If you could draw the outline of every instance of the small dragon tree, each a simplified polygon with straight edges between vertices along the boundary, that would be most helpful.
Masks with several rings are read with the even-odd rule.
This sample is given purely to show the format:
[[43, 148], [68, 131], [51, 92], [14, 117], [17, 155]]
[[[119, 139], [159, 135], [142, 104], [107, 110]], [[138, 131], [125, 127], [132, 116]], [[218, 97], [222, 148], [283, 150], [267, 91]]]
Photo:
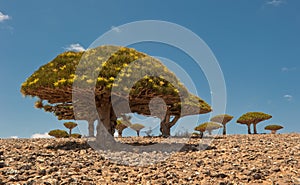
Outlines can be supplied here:
[[66, 131], [57, 129], [56, 130], [52, 130], [48, 133], [49, 135], [54, 137], [57, 138], [65, 138], [69, 137], [69, 135]]
[[210, 121], [220, 123], [223, 125], [223, 135], [226, 135], [226, 124], [232, 120], [233, 118], [233, 116], [226, 114], [220, 114], [222, 115], [217, 115], [211, 118]]
[[261, 122], [269, 119], [273, 117], [272, 116], [268, 114], [261, 112], [250, 112], [243, 114], [237, 121], [237, 123], [244, 124], [246, 124], [248, 128], [248, 134], [251, 134], [251, 130], [250, 125], [253, 124], [254, 134], [258, 134], [257, 133], [256, 125]]
[[72, 122], [66, 122], [65, 121], [64, 126], [69, 129], [69, 136], [73, 135], [72, 134], [72, 129], [73, 129], [79, 124]]
[[140, 129], [141, 131], [144, 127], [145, 129], [145, 126], [141, 124], [135, 123], [137, 124], [133, 124], [129, 127], [132, 129], [136, 131], [138, 138], [140, 135]]
[[277, 130], [279, 130], [285, 127], [282, 127], [284, 126], [273, 124], [275, 125], [268, 125], [263, 129], [268, 130], [270, 130], [272, 134], [276, 134]]
[[217, 129], [222, 128], [222, 125], [218, 124], [220, 123], [212, 122], [205, 122], [194, 128], [194, 130], [199, 131], [202, 136], [203, 134], [206, 130], [209, 134], [210, 136], [212, 133], [212, 131]]

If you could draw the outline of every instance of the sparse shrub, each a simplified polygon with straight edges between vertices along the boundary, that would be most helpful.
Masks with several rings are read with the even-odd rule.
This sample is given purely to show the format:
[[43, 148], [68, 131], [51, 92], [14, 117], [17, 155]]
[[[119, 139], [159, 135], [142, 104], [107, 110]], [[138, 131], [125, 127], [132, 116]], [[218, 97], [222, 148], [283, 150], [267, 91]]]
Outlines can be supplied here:
[[52, 130], [48, 133], [49, 135], [54, 137], [57, 138], [65, 138], [69, 137], [69, 135], [66, 131], [57, 129], [56, 130]]
[[153, 134], [151, 134], [153, 130], [152, 129], [150, 126], [149, 129], [143, 132], [149, 137], [153, 136], [151, 135]]
[[272, 134], [276, 134], [277, 130], [279, 130], [285, 127], [281, 126], [282, 125], [268, 125], [263, 129], [268, 130], [270, 130]]
[[70, 137], [75, 138], [81, 138], [83, 136], [81, 134], [75, 133], [73, 134], [71, 134]]

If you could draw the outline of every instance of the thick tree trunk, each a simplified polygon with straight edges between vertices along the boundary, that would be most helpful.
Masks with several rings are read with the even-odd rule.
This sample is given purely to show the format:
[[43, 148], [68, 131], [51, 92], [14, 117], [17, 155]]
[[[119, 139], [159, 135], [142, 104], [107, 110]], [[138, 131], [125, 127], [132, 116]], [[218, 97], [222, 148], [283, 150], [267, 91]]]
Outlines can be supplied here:
[[248, 134], [251, 134], [251, 127], [250, 129], [251, 124], [247, 124], [248, 130]]
[[224, 123], [223, 128], [223, 135], [226, 135], [226, 125]]
[[256, 127], [257, 123], [253, 123], [254, 134], [257, 134], [257, 130]]
[[160, 126], [160, 130], [162, 134], [163, 137], [167, 137], [171, 136], [170, 131], [171, 127], [174, 126], [179, 119], [180, 117], [177, 115], [176, 115], [171, 122], [170, 118], [171, 116], [170, 114], [166, 114], [165, 118], [164, 119], [163, 121], [162, 119]]
[[100, 146], [101, 149], [111, 149], [109, 148], [113, 147], [113, 143], [115, 143], [115, 141], [113, 137], [114, 131], [114, 124], [112, 124], [111, 115], [111, 104], [107, 102], [108, 103], [102, 103], [100, 107], [98, 107], [99, 114], [100, 120], [98, 120], [97, 131], [96, 139], [98, 146]]
[[138, 130], [136, 130], [137, 135], [139, 138], [140, 134], [140, 131]]
[[94, 120], [89, 120], [88, 123], [88, 137], [94, 137]]

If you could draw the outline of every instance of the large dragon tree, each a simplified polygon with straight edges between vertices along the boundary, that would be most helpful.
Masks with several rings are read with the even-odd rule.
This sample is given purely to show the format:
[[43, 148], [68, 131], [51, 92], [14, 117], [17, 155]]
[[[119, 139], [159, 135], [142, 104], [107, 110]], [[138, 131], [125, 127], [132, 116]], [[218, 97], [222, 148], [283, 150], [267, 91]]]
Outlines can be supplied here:
[[[210, 106], [200, 98], [190, 94], [178, 80], [175, 75], [171, 72], [157, 60], [135, 50], [123, 47], [109, 46], [102, 46], [82, 52], [65, 52], [59, 55], [52, 61], [41, 67], [22, 84], [21, 90], [22, 94], [39, 98], [38, 107], [54, 113], [60, 119], [68, 120], [73, 119], [82, 120], [86, 120], [92, 123], [98, 119], [97, 134], [97, 138], [106, 137], [101, 131], [101, 124], [106, 130], [110, 135], [114, 134], [117, 118], [127, 113], [134, 112], [145, 115], [154, 115], [149, 108], [150, 101], [156, 97], [162, 99], [166, 105], [166, 113], [162, 121], [169, 129], [180, 117], [190, 115], [211, 112]], [[133, 84], [128, 84], [133, 81]]]
[[261, 112], [250, 112], [243, 114], [237, 121], [237, 123], [244, 124], [246, 124], [248, 128], [248, 134], [251, 134], [251, 130], [250, 125], [253, 124], [254, 134], [258, 134], [257, 133], [256, 125], [261, 122], [269, 119], [273, 117], [272, 116], [268, 114]]

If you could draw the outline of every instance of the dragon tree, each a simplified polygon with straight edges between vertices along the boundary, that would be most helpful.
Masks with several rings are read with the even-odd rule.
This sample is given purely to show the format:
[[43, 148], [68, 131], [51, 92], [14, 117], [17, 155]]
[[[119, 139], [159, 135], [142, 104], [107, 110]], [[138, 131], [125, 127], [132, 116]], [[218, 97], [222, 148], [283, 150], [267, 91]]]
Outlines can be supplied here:
[[258, 134], [257, 133], [256, 125], [261, 122], [269, 119], [273, 117], [272, 116], [268, 114], [261, 112], [250, 112], [243, 114], [237, 121], [237, 123], [244, 124], [246, 124], [248, 128], [248, 134], [251, 134], [251, 130], [250, 125], [253, 124], [254, 134]]
[[284, 126], [274, 124], [272, 125], [268, 125], [263, 129], [268, 130], [270, 130], [272, 134], [276, 134], [277, 130], [279, 130], [285, 127], [282, 127]]
[[204, 123], [203, 123], [194, 128], [194, 130], [199, 131], [202, 136], [203, 134], [206, 130], [209, 134], [210, 136], [212, 133], [212, 131], [218, 129], [222, 127], [223, 126], [218, 123], [214, 122], [206, 122]]
[[75, 52], [71, 51], [65, 52], [59, 55], [53, 60], [42, 66], [27, 79], [21, 86], [21, 92], [26, 96], [38, 97], [37, 107], [53, 113], [61, 120], [88, 120], [90, 127], [90, 134], [92, 134], [93, 121], [98, 120], [97, 131], [97, 139], [105, 136], [101, 130], [103, 126], [110, 135], [113, 135], [118, 118], [127, 113], [136, 113], [148, 116], [153, 116], [153, 111], [149, 108], [149, 104], [153, 98], [158, 98], [164, 101], [166, 113], [161, 120], [162, 125], [166, 128], [162, 129], [165, 135], [170, 135], [169, 130], [177, 121], [180, 117], [210, 112], [211, 108], [205, 101], [194, 95], [188, 92], [186, 88], [179, 82], [175, 75], [171, 72], [159, 61], [133, 49], [123, 47], [111, 46], [102, 46], [83, 52]]
[[220, 123], [223, 125], [223, 135], [226, 135], [226, 124], [232, 120], [233, 118], [233, 116], [226, 114], [220, 114], [222, 115], [217, 115], [211, 118], [210, 121]]

